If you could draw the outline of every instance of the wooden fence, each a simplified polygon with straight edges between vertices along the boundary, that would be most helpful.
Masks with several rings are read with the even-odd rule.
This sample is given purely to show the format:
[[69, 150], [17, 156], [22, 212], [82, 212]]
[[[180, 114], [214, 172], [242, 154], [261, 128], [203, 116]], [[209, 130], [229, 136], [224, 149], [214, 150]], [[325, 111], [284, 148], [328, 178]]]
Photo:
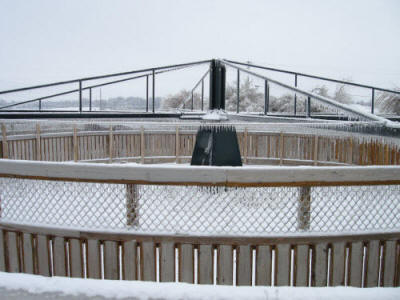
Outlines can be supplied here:
[[[329, 233], [309, 234], [305, 232], [285, 235], [227, 236], [214, 235], [140, 234], [124, 230], [109, 232], [51, 227], [8, 223], [0, 219], [0, 271], [38, 274], [48, 276], [66, 276], [84, 278], [96, 278], [169, 282], [174, 281], [204, 284], [283, 286], [328, 286], [346, 285], [358, 287], [399, 286], [400, 274], [400, 231], [349, 234], [341, 233]], [[223, 185], [228, 186], [298, 186], [309, 187], [317, 185], [365, 185], [400, 184], [400, 167], [394, 166], [359, 167], [287, 167], [280, 169], [264, 167], [259, 168], [209, 167], [177, 167], [130, 166], [103, 164], [67, 164], [51, 162], [31, 162], [0, 160], [0, 177], [15, 177], [29, 179], [122, 183], [127, 184]]]
[[113, 233], [86, 231], [63, 230], [59, 228], [46, 228], [0, 223], [0, 271], [19, 272], [49, 276], [67, 276], [81, 278], [136, 280], [170, 282], [174, 281], [204, 284], [280, 286], [313, 286], [317, 287], [347, 285], [356, 287], [399, 286], [400, 254], [400, 233], [360, 234], [353, 235], [271, 236], [259, 237], [177, 236], [137, 235], [130, 233]]
[[[3, 124], [0, 152], [0, 157], [21, 160], [64, 161], [127, 161], [145, 163], [174, 162], [180, 163], [189, 161], [195, 144], [196, 131], [192, 130], [184, 130], [180, 129], [159, 131], [147, 130], [114, 131], [112, 127], [107, 131], [74, 131], [70, 133], [49, 133], [41, 134], [39, 124], [36, 128], [36, 133], [25, 135], [8, 136]], [[388, 142], [378, 137], [362, 136], [321, 136], [310, 134], [301, 134], [278, 132], [263, 132], [257, 131], [251, 132], [246, 129], [238, 134], [238, 138], [242, 160], [246, 164], [306, 165], [400, 165], [400, 147], [398, 143]]]

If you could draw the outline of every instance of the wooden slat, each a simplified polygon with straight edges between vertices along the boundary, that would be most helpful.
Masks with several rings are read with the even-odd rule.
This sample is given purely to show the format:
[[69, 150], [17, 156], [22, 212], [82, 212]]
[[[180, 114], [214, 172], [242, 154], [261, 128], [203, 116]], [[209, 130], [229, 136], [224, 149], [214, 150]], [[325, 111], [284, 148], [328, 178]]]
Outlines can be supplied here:
[[119, 262], [118, 249], [118, 243], [114, 241], [105, 241], [104, 244], [104, 278], [107, 279], [112, 279], [114, 280], [119, 279], [119, 265], [118, 260]]
[[199, 246], [198, 257], [198, 282], [201, 284], [213, 284], [213, 249], [212, 245], [201, 245]]
[[150, 242], [143, 242], [141, 246], [141, 276], [142, 280], [147, 281], [156, 281], [156, 260], [155, 251], [156, 253], [154, 242], [148, 241]]
[[217, 283], [221, 285], [232, 285], [233, 283], [233, 250], [231, 245], [220, 245], [218, 248], [217, 274]]
[[276, 286], [289, 286], [290, 284], [290, 262], [291, 246], [288, 244], [280, 244], [276, 246], [276, 251], [275, 255], [276, 259], [275, 271], [276, 275]]
[[16, 273], [20, 272], [20, 264], [19, 251], [18, 238], [17, 233], [13, 232], [7, 232], [7, 241], [8, 261], [8, 270], [6, 271]]
[[8, 145], [7, 138], [6, 127], [3, 123], [1, 126], [2, 130], [2, 146], [3, 158], [9, 158], [8, 151]]
[[0, 272], [2, 272], [6, 271], [5, 251], [4, 242], [4, 231], [0, 229]]
[[37, 251], [38, 271], [39, 275], [48, 276], [52, 275], [51, 274], [50, 265], [49, 244], [49, 240], [47, 236], [43, 235], [38, 235], [37, 238]]
[[137, 280], [137, 245], [136, 241], [127, 241], [122, 243], [123, 249], [123, 279], [126, 280]]
[[23, 272], [26, 273], [30, 274], [34, 274], [34, 260], [33, 241], [33, 237], [31, 234], [25, 233], [23, 235]]
[[397, 241], [386, 241], [384, 245], [383, 267], [383, 286], [386, 287], [395, 287], [396, 267], [397, 245]]
[[270, 246], [258, 246], [256, 250], [256, 278], [255, 285], [270, 286], [271, 284], [271, 279], [272, 257], [272, 251]]
[[183, 244], [180, 246], [179, 275], [179, 281], [181, 282], [194, 283], [194, 262], [193, 245], [191, 244]]
[[240, 245], [237, 249], [236, 258], [237, 256], [237, 285], [247, 286], [251, 286], [252, 282], [252, 250], [251, 246], [247, 245]]
[[165, 242], [161, 244], [160, 251], [160, 281], [163, 282], [171, 282], [175, 281], [175, 247], [173, 242]]
[[77, 130], [76, 126], [74, 126], [73, 131], [73, 153], [74, 161], [77, 162], [78, 160], [78, 143]]
[[67, 267], [66, 252], [65, 241], [63, 237], [54, 237], [53, 242], [53, 253], [54, 275], [57, 276], [67, 276]]
[[41, 159], [41, 149], [40, 144], [41, 146], [40, 139], [41, 141], [40, 133], [41, 135], [40, 125], [38, 122], [36, 125], [36, 160], [40, 161]]
[[87, 276], [88, 278], [99, 279], [101, 278], [101, 265], [100, 244], [100, 240], [88, 239], [87, 242]]
[[369, 241], [367, 251], [366, 273], [366, 281], [365, 286], [368, 287], [377, 287], [378, 285], [379, 272], [380, 256], [380, 241], [374, 240], [376, 241]]
[[332, 244], [332, 266], [330, 269], [331, 275], [330, 279], [331, 281], [330, 285], [333, 286], [344, 286], [345, 284], [344, 279], [345, 281], [345, 274], [346, 252], [346, 246], [345, 242], [337, 242]]
[[322, 243], [315, 245], [313, 254], [314, 260], [313, 264], [314, 270], [314, 276], [313, 281], [314, 285], [318, 287], [322, 287], [327, 286], [327, 281], [328, 259], [328, 248], [326, 243]]
[[83, 265], [82, 252], [81, 241], [78, 239], [70, 239], [69, 242], [69, 248], [70, 273], [71, 277], [83, 278]]
[[350, 276], [349, 285], [355, 287], [361, 287], [362, 279], [363, 273], [362, 275], [363, 267], [363, 243], [361, 242], [355, 242], [351, 244], [350, 257]]
[[308, 286], [309, 278], [309, 246], [307, 245], [298, 245], [295, 249], [295, 270], [294, 285], [297, 286], [301, 286], [303, 287]]

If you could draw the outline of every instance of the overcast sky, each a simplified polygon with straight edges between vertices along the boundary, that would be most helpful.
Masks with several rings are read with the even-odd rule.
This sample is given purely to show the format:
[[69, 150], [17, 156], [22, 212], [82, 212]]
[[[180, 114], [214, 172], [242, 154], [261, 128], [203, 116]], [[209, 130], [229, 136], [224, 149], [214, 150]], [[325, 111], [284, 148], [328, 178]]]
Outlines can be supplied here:
[[0, 90], [42, 83], [169, 64], [212, 58], [228, 58], [339, 78], [347, 78], [359, 82], [391, 88], [400, 84], [400, 0], [291, 1], [213, 1], [209, 0], [193, 1], [133, 1], [71, 0], [65, 1], [43, 0], [30, 1], [14, 0], [0, 0]]

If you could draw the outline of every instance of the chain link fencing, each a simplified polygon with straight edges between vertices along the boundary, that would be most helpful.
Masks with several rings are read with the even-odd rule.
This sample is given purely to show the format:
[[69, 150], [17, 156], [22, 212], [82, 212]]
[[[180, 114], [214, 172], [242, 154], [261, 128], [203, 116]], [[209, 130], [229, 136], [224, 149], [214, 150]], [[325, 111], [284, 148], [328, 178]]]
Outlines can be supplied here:
[[93, 230], [127, 230], [135, 232], [154, 233], [258, 235], [273, 233], [319, 232], [352, 232], [399, 229], [400, 225], [400, 185], [362, 186], [302, 187], [248, 187], [244, 188], [224, 187], [137, 185], [53, 181], [9, 178], [0, 178], [0, 221], [28, 224], [56, 226]]

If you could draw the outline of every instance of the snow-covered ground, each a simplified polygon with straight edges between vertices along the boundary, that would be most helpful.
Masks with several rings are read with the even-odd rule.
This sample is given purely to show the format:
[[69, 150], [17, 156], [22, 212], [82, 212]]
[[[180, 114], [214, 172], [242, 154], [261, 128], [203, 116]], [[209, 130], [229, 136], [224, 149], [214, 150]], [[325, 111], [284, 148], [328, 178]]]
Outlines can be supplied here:
[[311, 300], [324, 299], [329, 300], [350, 299], [377, 300], [375, 299], [395, 300], [400, 299], [400, 288], [365, 288], [365, 289], [345, 287], [310, 288], [292, 287], [243, 287], [200, 285], [194, 285], [182, 283], [160, 283], [129, 281], [118, 281], [54, 277], [50, 278], [34, 275], [6, 273], [0, 272], [0, 299], [26, 300], [47, 299], [78, 299], [82, 300], [107, 299], [227, 299], [231, 300], [240, 299], [298, 300], [303, 299]]

